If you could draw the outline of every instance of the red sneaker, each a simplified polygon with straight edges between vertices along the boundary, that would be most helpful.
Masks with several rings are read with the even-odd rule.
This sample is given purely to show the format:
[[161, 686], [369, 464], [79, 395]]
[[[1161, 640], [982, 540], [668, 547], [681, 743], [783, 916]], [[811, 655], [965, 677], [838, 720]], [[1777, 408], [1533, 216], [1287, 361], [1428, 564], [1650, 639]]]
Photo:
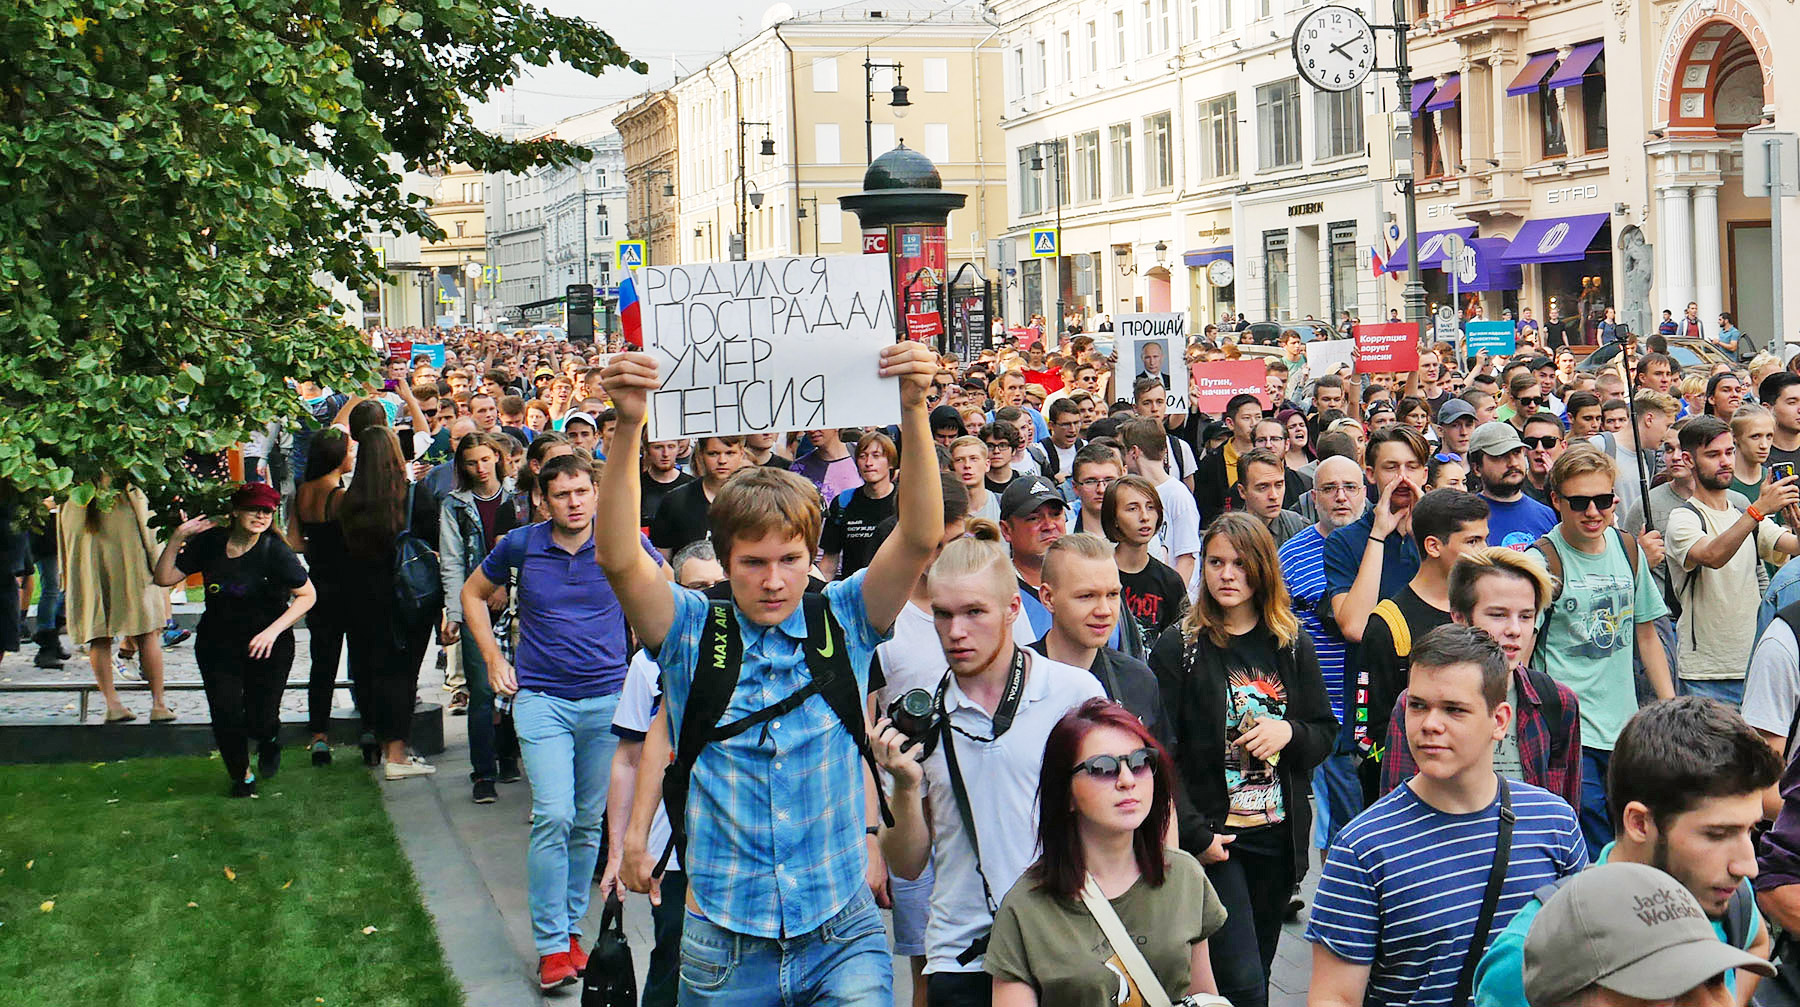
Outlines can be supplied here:
[[568, 958], [577, 975], [583, 975], [588, 963], [589, 955], [582, 949], [579, 935], [572, 934], [569, 938], [569, 946]]
[[577, 973], [568, 952], [555, 952], [540, 957], [540, 989], [546, 991], [568, 985], [577, 981]]

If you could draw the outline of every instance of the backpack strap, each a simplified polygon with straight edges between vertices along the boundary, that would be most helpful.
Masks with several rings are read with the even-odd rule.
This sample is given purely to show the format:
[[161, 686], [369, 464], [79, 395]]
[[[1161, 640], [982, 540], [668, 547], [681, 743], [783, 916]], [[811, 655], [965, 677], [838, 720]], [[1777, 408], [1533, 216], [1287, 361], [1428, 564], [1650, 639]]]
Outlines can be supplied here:
[[1754, 935], [1755, 914], [1753, 909], [1754, 897], [1749, 880], [1745, 879], [1734, 891], [1729, 900], [1721, 923], [1725, 932], [1725, 941], [1734, 948], [1746, 949]]
[[713, 740], [713, 735], [730, 702], [741, 670], [742, 642], [732, 603], [715, 601], [708, 604], [697, 663], [677, 739], [675, 757], [663, 774], [663, 798], [672, 834], [654, 872], [660, 876], [674, 851], [685, 851], [687, 835], [685, 809], [692, 769], [702, 750]]
[[1614, 530], [1620, 539], [1621, 545], [1626, 555], [1634, 580], [1642, 574], [1640, 566], [1640, 547], [1635, 535], [1628, 534], [1615, 526]]
[[1409, 659], [1412, 640], [1409, 625], [1393, 599], [1385, 599], [1377, 604], [1372, 613], [1380, 617], [1387, 625], [1393, 640], [1396, 657]]
[[[1356, 751], [1368, 760], [1380, 762], [1385, 756], [1384, 739], [1370, 736], [1371, 717], [1375, 712], [1370, 707], [1372, 688], [1367, 664], [1363, 663], [1358, 670], [1354, 694], [1352, 737]], [[1397, 658], [1404, 662], [1410, 657], [1411, 639], [1410, 627], [1393, 599], [1383, 599], [1371, 612], [1388, 627]]]
[[1562, 728], [1564, 706], [1561, 694], [1554, 679], [1542, 670], [1527, 667], [1522, 670], [1539, 697], [1539, 705], [1545, 719], [1551, 743], [1550, 758], [1553, 765], [1560, 756], [1567, 752], [1569, 739], [1567, 733]]
[[1549, 605], [1546, 605], [1546, 613], [1560, 597], [1562, 586], [1563, 565], [1559, 550], [1551, 536], [1547, 534], [1538, 538], [1533, 544], [1532, 548], [1536, 549], [1544, 558], [1546, 568], [1552, 579], [1552, 592]]
[[[868, 738], [864, 698], [855, 678], [848, 651], [848, 642], [841, 626], [830, 610], [828, 597], [822, 593], [808, 593], [803, 598], [803, 609], [807, 630], [806, 657], [813, 684], [855, 743], [860, 755], [876, 780], [880, 781], [880, 770]], [[894, 820], [883, 790], [877, 785], [876, 795], [883, 824], [892, 827]]]

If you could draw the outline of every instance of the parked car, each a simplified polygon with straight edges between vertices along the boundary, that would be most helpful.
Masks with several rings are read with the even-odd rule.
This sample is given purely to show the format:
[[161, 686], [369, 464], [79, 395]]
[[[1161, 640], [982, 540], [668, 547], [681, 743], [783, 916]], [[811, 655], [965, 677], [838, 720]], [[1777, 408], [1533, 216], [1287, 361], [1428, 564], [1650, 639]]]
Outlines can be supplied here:
[[[1737, 362], [1729, 355], [1715, 345], [1703, 339], [1688, 337], [1669, 337], [1668, 341], [1669, 355], [1675, 360], [1677, 368], [1683, 373], [1694, 371], [1709, 374], [1717, 364], [1724, 363], [1736, 368]], [[1622, 348], [1622, 343], [1611, 342], [1592, 349], [1577, 365], [1577, 370], [1592, 372], [1612, 365]], [[1570, 347], [1577, 354], [1582, 353], [1585, 347]]]
[[1252, 322], [1248, 330], [1238, 333], [1240, 343], [1251, 343], [1259, 345], [1279, 345], [1284, 333], [1290, 330], [1298, 332], [1305, 343], [1320, 339], [1342, 338], [1341, 334], [1328, 322], [1313, 320], [1279, 322], [1275, 321]]

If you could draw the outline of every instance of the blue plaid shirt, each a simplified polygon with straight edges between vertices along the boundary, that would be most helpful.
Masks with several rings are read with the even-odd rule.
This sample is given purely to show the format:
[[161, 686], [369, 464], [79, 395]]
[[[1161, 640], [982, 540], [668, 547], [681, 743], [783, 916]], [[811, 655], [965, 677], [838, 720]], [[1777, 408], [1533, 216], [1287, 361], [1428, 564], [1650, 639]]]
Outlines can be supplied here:
[[[693, 898], [707, 920], [734, 933], [769, 938], [798, 936], [819, 928], [867, 886], [863, 767], [857, 747], [823, 698], [815, 694], [795, 711], [705, 749], [694, 766], [686, 810], [688, 845], [683, 861]], [[806, 636], [803, 609], [772, 628], [754, 625], [734, 610], [743, 644], [742, 669], [723, 722], [730, 723], [781, 701], [811, 681], [803, 653]], [[699, 592], [671, 584], [675, 607], [674, 621], [656, 658], [663, 674], [672, 737], [678, 738], [705, 630], [708, 600]], [[842, 627], [860, 693], [867, 693], [869, 661], [875, 647], [887, 638], [869, 626], [863, 595], [864, 572], [825, 587], [831, 610]]]

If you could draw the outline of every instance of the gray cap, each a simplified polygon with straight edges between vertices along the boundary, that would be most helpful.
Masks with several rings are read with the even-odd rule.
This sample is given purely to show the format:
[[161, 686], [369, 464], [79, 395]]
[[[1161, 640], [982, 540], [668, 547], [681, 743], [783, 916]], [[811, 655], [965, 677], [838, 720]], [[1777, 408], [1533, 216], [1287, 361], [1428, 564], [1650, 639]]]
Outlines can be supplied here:
[[1467, 453], [1472, 456], [1478, 454], [1502, 456], [1524, 448], [1524, 444], [1518, 432], [1510, 423], [1502, 421], [1490, 421], [1477, 427], [1471, 436]]
[[1532, 922], [1523, 949], [1523, 981], [1527, 1001], [1534, 1007], [1558, 1007], [1594, 984], [1638, 1000], [1661, 1000], [1676, 997], [1732, 969], [1746, 969], [1766, 977], [1775, 974], [1771, 964], [1721, 941], [1696, 899], [1682, 884], [1660, 870], [1642, 864], [1615, 862], [1594, 866], [1575, 877], [1549, 899]]
[[1465, 418], [1472, 419], [1476, 416], [1474, 408], [1465, 400], [1458, 397], [1452, 397], [1441, 406], [1437, 414], [1437, 424], [1446, 426]]
[[1061, 508], [1066, 509], [1066, 502], [1051, 481], [1041, 476], [1023, 476], [1013, 480], [1001, 495], [999, 510], [1002, 519], [1021, 517], [1034, 513], [1045, 504], [1054, 502]]

